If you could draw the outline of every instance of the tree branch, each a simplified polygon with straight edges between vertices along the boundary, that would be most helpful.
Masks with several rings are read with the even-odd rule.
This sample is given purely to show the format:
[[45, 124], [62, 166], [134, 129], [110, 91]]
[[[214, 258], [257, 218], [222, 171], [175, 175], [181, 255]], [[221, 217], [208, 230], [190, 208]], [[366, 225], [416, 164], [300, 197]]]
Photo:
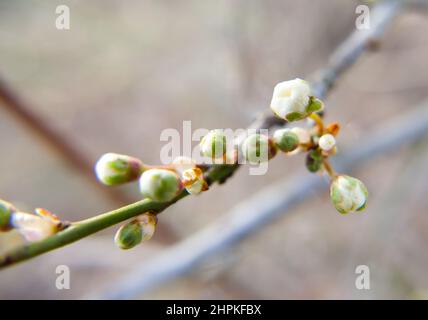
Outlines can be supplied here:
[[[71, 243], [106, 228], [150, 210], [159, 213], [177, 201], [188, 195], [184, 190], [177, 198], [170, 202], [159, 204], [147, 199], [135, 203], [79, 222], [73, 223], [66, 229], [46, 239], [26, 245], [0, 257], [0, 269]], [[351, 66], [364, 51], [371, 39], [380, 35], [399, 9], [401, 2], [393, 0], [379, 3], [372, 9], [371, 20], [371, 29], [362, 31], [355, 31], [333, 54], [327, 67], [321, 73], [317, 81], [312, 82], [312, 86], [315, 96], [323, 99], [341, 74]], [[238, 169], [239, 165], [214, 165], [208, 170], [207, 179], [210, 183], [218, 182], [222, 183]], [[264, 113], [249, 128], [268, 129], [284, 123], [270, 114]]]
[[[177, 244], [165, 250], [158, 256], [136, 266], [132, 270], [127, 272], [124, 278], [106, 290], [102, 290], [95, 298], [120, 299], [129, 299], [145, 293], [149, 290], [161, 284], [188, 273], [207, 258], [236, 244], [258, 231], [262, 230], [263, 226], [284, 215], [291, 213], [290, 209], [305, 200], [326, 185], [325, 181], [314, 175], [310, 175], [304, 178], [299, 175], [292, 179], [283, 180], [266, 188], [238, 205], [218, 219], [214, 223]], [[352, 148], [343, 152], [343, 156], [335, 161], [335, 166], [341, 171], [349, 170], [363, 162], [390, 151], [395, 151], [398, 147], [413, 143], [428, 134], [428, 100], [422, 106], [408, 113], [405, 117], [401, 116], [389, 121], [384, 128], [368, 135], [360, 140], [365, 142], [359, 149]]]

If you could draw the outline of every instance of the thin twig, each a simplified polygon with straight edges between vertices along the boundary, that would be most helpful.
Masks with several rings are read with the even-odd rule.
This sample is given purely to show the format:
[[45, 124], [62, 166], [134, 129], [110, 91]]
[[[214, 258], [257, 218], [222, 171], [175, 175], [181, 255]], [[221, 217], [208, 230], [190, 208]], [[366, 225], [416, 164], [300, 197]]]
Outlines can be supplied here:
[[[184, 192], [171, 202], [160, 204], [146, 199], [124, 207], [80, 222], [74, 223], [68, 228], [44, 240], [26, 245], [0, 257], [0, 268], [6, 267], [68, 244], [76, 241], [89, 235], [150, 210], [160, 213], [169, 206], [187, 195], [188, 194]], [[361, 31], [356, 31], [336, 50], [332, 57], [328, 66], [320, 75], [319, 80], [312, 83], [312, 86], [315, 96], [323, 99], [337, 80], [340, 75], [352, 65], [362, 53], [372, 38], [381, 34], [386, 26], [398, 11], [400, 7], [399, 2], [393, 0], [377, 4], [372, 11], [371, 20], [372, 25], [369, 30]], [[232, 175], [240, 167], [237, 165], [214, 165], [208, 171], [206, 175], [207, 179], [210, 183], [217, 182], [222, 183]], [[248, 128], [269, 129], [282, 123], [273, 116], [265, 113]], [[359, 35], [360, 32], [364, 32], [364, 35]]]
[[[292, 179], [286, 179], [270, 186], [234, 207], [231, 211], [223, 215], [214, 223], [177, 244], [165, 250], [158, 256], [145, 263], [133, 267], [122, 280], [95, 297], [97, 298], [122, 299], [134, 298], [161, 284], [188, 273], [207, 258], [236, 244], [258, 231], [263, 230], [263, 227], [274, 219], [291, 213], [290, 209], [294, 206], [309, 198], [314, 192], [328, 185], [316, 175], [309, 175], [304, 179], [300, 175]], [[428, 100], [419, 108], [409, 113], [404, 117], [400, 116], [387, 123], [384, 128], [368, 135], [361, 140], [366, 142], [358, 149], [352, 148], [353, 152], [343, 152], [344, 156], [335, 161], [335, 166], [341, 171], [349, 170], [378, 155], [397, 150], [398, 147], [410, 144], [428, 134]]]

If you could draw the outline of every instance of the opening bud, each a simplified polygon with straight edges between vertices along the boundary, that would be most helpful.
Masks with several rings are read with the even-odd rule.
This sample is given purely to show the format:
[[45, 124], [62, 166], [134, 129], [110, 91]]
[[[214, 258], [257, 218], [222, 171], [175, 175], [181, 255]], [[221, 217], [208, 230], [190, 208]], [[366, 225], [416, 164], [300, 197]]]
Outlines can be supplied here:
[[151, 239], [155, 231], [157, 223], [157, 218], [155, 214], [151, 213], [145, 213], [128, 223], [120, 227], [115, 236], [114, 240], [116, 245], [120, 248], [125, 250], [130, 249], [134, 247], [143, 241]]
[[139, 178], [144, 169], [143, 163], [138, 159], [130, 156], [113, 153], [107, 153], [102, 156], [97, 162], [95, 168], [96, 175], [99, 181], [104, 184], [109, 186], [122, 184], [133, 181]]
[[258, 164], [264, 162], [266, 162], [275, 156], [277, 152], [277, 149], [273, 141], [268, 136], [259, 134], [252, 134], [247, 137], [244, 141], [241, 147], [242, 152], [246, 160], [251, 164]]
[[289, 129], [278, 129], [274, 134], [273, 139], [277, 147], [284, 152], [290, 152], [295, 150], [299, 145], [299, 139], [297, 135]]
[[183, 172], [189, 169], [196, 167], [196, 164], [194, 160], [188, 157], [183, 156], [179, 156], [174, 159], [171, 164], [177, 172], [181, 175], [183, 174]]
[[330, 188], [330, 194], [332, 202], [337, 210], [341, 213], [344, 214], [355, 211], [361, 211], [365, 209], [367, 203], [368, 195], [368, 191], [364, 184], [359, 180], [355, 178], [345, 175], [338, 175], [332, 182]]
[[11, 224], [11, 217], [13, 213], [17, 211], [17, 210], [11, 203], [1, 200], [0, 201], [0, 232], [4, 231], [8, 231], [12, 229], [13, 228]]
[[[308, 109], [310, 105], [311, 99], [310, 95], [311, 91], [309, 84], [302, 79], [296, 78], [296, 79], [279, 83], [275, 86], [270, 106], [275, 115], [290, 122], [300, 120], [306, 117], [312, 111]], [[318, 101], [314, 101], [315, 107], [318, 105]]]
[[217, 159], [221, 158], [226, 154], [227, 144], [227, 140], [226, 136], [221, 129], [215, 129], [217, 130], [212, 130], [205, 136], [201, 139], [200, 146], [201, 154], [212, 159]]
[[140, 191], [144, 196], [153, 200], [157, 202], [167, 202], [173, 200], [182, 190], [182, 185], [180, 180], [178, 174], [170, 170], [164, 169], [151, 169], [146, 171], [141, 175], [139, 183], [140, 187]]
[[199, 168], [195, 167], [184, 171], [182, 175], [183, 176], [183, 180], [182, 181], [183, 185], [189, 193], [190, 194], [198, 194], [202, 192], [208, 190], [208, 185], [204, 178], [202, 170]]
[[26, 240], [32, 242], [42, 240], [54, 234], [59, 230], [56, 224], [48, 220], [33, 214], [21, 212], [14, 212], [11, 217], [11, 225], [16, 229], [23, 235]]

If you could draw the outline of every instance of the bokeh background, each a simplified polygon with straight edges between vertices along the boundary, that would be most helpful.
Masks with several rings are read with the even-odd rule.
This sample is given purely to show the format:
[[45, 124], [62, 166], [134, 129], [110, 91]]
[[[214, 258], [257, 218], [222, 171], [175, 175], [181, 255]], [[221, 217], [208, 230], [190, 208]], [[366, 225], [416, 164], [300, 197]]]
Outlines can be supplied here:
[[[362, 1], [324, 0], [253, 0], [187, 1], [51, 0], [1, 1], [0, 6], [0, 77], [43, 122], [63, 136], [92, 163], [104, 152], [116, 152], [138, 156], [148, 163], [159, 163], [159, 151], [165, 143], [158, 140], [163, 129], [175, 128], [181, 131], [183, 120], [192, 120], [192, 128], [245, 128], [258, 113], [268, 107], [273, 87], [278, 81], [310, 75], [325, 65], [329, 55], [355, 28], [355, 9]], [[327, 189], [294, 208], [292, 215], [285, 216], [219, 256], [214, 257], [185, 277], [167, 283], [136, 298], [217, 299], [241, 298], [264, 299], [315, 299], [346, 298], [365, 299], [428, 298], [428, 170], [428, 143], [426, 139], [369, 162], [352, 173], [366, 182], [371, 194], [369, 207], [363, 214], [341, 216], [331, 206]], [[225, 184], [199, 196], [185, 199], [161, 214], [158, 232], [151, 241], [126, 252], [117, 249], [112, 240], [116, 226], [69, 246], [0, 272], [0, 298], [47, 299], [83, 298], [88, 292], [101, 290], [124, 276], [135, 264], [149, 261], [167, 247], [215, 221], [217, 217], [262, 188], [291, 174], [307, 175], [302, 157], [288, 158], [278, 157], [270, 163], [268, 174], [251, 177], [245, 167]], [[428, 10], [422, 6], [405, 10], [387, 29], [378, 51], [366, 53], [339, 82], [327, 99], [327, 121], [341, 121], [343, 127], [338, 146], [359, 148], [363, 134], [380, 127], [390, 118], [405, 113], [428, 97]], [[42, 139], [0, 103], [0, 197], [29, 212], [36, 207], [47, 208], [67, 220], [78, 220], [118, 207], [120, 200], [91, 183], [96, 178], [76, 169]], [[371, 272], [371, 290], [361, 291], [354, 288], [356, 265], [369, 265]], [[55, 7], [62, 4], [69, 5], [71, 13], [71, 29], [63, 32], [55, 28]], [[55, 286], [55, 269], [61, 263], [71, 268], [71, 289], [59, 291]], [[4, 252], [22, 243], [20, 236], [12, 232], [0, 235], [0, 252]], [[138, 187], [134, 184], [114, 189], [130, 201], [139, 200]]]

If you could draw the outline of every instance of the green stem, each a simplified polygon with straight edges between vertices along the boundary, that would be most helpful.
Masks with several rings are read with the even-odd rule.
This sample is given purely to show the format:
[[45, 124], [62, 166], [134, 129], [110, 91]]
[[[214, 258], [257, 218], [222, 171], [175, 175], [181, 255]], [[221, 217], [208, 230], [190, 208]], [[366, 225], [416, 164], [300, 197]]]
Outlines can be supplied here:
[[[78, 222], [72, 223], [65, 229], [45, 239], [22, 246], [4, 255], [0, 256], [0, 269], [11, 265], [34, 257], [69, 244], [124, 221], [149, 211], [153, 211], [159, 213], [189, 194], [184, 189], [176, 198], [169, 202], [161, 203], [146, 199], [134, 203], [109, 212], [104, 213]], [[215, 182], [224, 182], [238, 167], [238, 165], [213, 165], [205, 177], [210, 185]]]

